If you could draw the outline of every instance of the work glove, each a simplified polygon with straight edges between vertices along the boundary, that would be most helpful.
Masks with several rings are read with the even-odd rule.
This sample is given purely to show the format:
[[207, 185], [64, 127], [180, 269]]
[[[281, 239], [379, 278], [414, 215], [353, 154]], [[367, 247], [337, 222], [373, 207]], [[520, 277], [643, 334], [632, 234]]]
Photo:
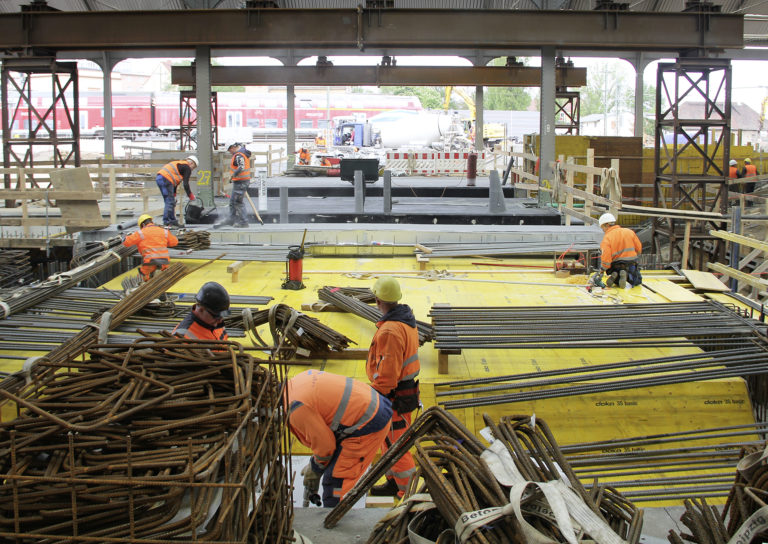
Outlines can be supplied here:
[[314, 504], [316, 506], [321, 506], [321, 499], [319, 493], [319, 488], [321, 475], [314, 471], [309, 463], [302, 469], [301, 474], [303, 477], [304, 492], [303, 501], [303, 507], [308, 507], [310, 503]]
[[189, 199], [190, 201], [194, 201], [195, 199], [195, 195], [191, 193], [190, 192]]

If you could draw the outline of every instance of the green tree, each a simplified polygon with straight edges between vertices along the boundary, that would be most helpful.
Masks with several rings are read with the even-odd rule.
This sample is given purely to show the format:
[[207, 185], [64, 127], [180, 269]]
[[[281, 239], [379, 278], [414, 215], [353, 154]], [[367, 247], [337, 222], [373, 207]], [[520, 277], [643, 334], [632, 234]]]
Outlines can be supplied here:
[[[489, 110], [518, 111], [524, 111], [528, 109], [531, 103], [532, 98], [525, 88], [517, 87], [487, 87], [484, 92], [484, 109]], [[504, 66], [506, 63], [506, 58], [501, 57], [493, 60], [489, 65], [492, 66]], [[524, 66], [528, 64], [528, 59], [523, 57], [522, 61]]]
[[411, 96], [417, 96], [420, 100], [423, 108], [430, 109], [442, 109], [444, 100], [445, 87], [419, 86], [386, 86], [382, 88], [382, 92], [388, 94]]

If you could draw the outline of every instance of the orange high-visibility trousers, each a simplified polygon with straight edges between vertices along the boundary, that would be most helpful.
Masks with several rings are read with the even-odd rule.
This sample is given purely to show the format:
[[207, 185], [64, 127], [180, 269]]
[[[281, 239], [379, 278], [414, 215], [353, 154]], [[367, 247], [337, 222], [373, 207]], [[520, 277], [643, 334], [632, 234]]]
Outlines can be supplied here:
[[[415, 464], [411, 452], [407, 452], [401, 456], [387, 473], [387, 478], [395, 481], [398, 487], [398, 496], [402, 497], [406, 491], [408, 483], [412, 475], [415, 471]], [[392, 421], [382, 448], [382, 453], [386, 453], [387, 449], [401, 437], [411, 425], [411, 412], [400, 414], [399, 412], [393, 411]]]

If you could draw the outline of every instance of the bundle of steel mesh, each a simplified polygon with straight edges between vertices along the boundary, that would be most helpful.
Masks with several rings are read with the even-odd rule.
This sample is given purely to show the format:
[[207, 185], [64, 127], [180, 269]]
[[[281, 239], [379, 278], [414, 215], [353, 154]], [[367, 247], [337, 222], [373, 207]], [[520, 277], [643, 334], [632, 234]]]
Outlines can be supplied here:
[[633, 544], [639, 542], [642, 525], [642, 512], [613, 488], [598, 485], [595, 480], [588, 490], [577, 479], [545, 422], [526, 416], [504, 417], [498, 425], [485, 415], [491, 445], [487, 448], [452, 416], [438, 408], [431, 408], [415, 420], [412, 426], [326, 518], [326, 527], [333, 526], [348, 508], [411, 446], [415, 446], [414, 456], [423, 485], [412, 478], [406, 499], [375, 528], [367, 543], [402, 542], [405, 534], [413, 533], [436, 542], [498, 543], [519, 542], [557, 542], [576, 541], [573, 525], [579, 525], [583, 533], [578, 535], [581, 540], [590, 536], [604, 542]]
[[[331, 287], [327, 286], [318, 290], [318, 296], [321, 300], [332, 304], [338, 308], [373, 322], [378, 322], [382, 317], [382, 313], [378, 309], [363, 302], [359, 292], [356, 292], [354, 297], [343, 293], [350, 288]], [[426, 342], [430, 342], [434, 337], [434, 333], [432, 324], [417, 320], [416, 323], [419, 335], [419, 344], [422, 345]]]
[[292, 504], [289, 491], [290, 469], [282, 403], [283, 378], [274, 367], [261, 367], [236, 343], [167, 338], [147, 338], [131, 344], [90, 347], [87, 358], [43, 363], [53, 371], [45, 382], [28, 388], [16, 400], [21, 410], [17, 418], [0, 424], [0, 536], [6, 541], [25, 543], [48, 541], [85, 542], [150, 542], [274, 543], [288, 540], [291, 534]]
[[[290, 359], [297, 355], [304, 356], [323, 354], [332, 351], [342, 351], [355, 342], [344, 335], [325, 325], [315, 318], [306, 315], [284, 304], [276, 304], [268, 309], [260, 310], [245, 308], [240, 315], [233, 315], [225, 320], [225, 327], [242, 327], [251, 335], [254, 344], [272, 350], [278, 359]], [[257, 327], [268, 323], [273, 342], [272, 346], [263, 340], [257, 331]]]
[[198, 250], [209, 249], [211, 245], [210, 240], [210, 232], [203, 230], [187, 230], [177, 235], [179, 242], [175, 249], [184, 250]]
[[0, 289], [4, 289], [16, 287], [30, 283], [33, 279], [33, 272], [30, 261], [29, 250], [6, 250], [4, 249], [0, 251]]

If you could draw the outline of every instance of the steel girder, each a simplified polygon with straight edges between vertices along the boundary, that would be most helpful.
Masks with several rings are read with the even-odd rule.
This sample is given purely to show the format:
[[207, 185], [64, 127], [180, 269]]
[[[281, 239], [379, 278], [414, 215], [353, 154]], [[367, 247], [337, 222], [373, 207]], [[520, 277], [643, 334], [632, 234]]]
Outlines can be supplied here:
[[[728, 207], [728, 165], [730, 157], [731, 123], [731, 65], [729, 59], [682, 58], [673, 63], [660, 63], [657, 72], [656, 105], [654, 207], [690, 210], [726, 214]], [[670, 218], [653, 219], [653, 252], [660, 254], [663, 241], [669, 241], [669, 262], [677, 261], [684, 251], [677, 245], [684, 237], [685, 220]], [[709, 259], [721, 261], [725, 258], [725, 242], [708, 234], [710, 229], [723, 229], [723, 223], [701, 220], [694, 223], [690, 231], [690, 240], [700, 243], [699, 249], [709, 252]], [[683, 110], [685, 102], [695, 106]], [[690, 263], [681, 263], [682, 268], [688, 268]], [[685, 117], [680, 116], [680, 110], [687, 112]], [[705, 263], [700, 259], [699, 268]]]
[[0, 50], [10, 51], [91, 49], [110, 50], [141, 48], [170, 49], [205, 45], [213, 47], [252, 47], [254, 51], [281, 48], [310, 48], [320, 54], [329, 49], [356, 50], [375, 49], [410, 50], [415, 55], [426, 49], [438, 49], [454, 54], [492, 49], [539, 49], [544, 46], [573, 49], [671, 51], [691, 49], [707, 50], [743, 47], [744, 20], [742, 15], [711, 13], [687, 13], [571, 11], [405, 9], [369, 10], [358, 8], [301, 10], [287, 9], [73, 12], [27, 12], [0, 15]]
[[[416, 66], [398, 67], [378, 66], [300, 66], [287, 67], [274, 66], [268, 67], [246, 66], [211, 66], [212, 85], [226, 86], [235, 85], [272, 85], [355, 86], [409, 85], [416, 86], [476, 86], [538, 87], [541, 83], [541, 69], [534, 67], [438, 67]], [[576, 87], [586, 85], [586, 68], [556, 68], [556, 85]], [[194, 68], [190, 66], [173, 66], [171, 70], [172, 84], [194, 87]]]

